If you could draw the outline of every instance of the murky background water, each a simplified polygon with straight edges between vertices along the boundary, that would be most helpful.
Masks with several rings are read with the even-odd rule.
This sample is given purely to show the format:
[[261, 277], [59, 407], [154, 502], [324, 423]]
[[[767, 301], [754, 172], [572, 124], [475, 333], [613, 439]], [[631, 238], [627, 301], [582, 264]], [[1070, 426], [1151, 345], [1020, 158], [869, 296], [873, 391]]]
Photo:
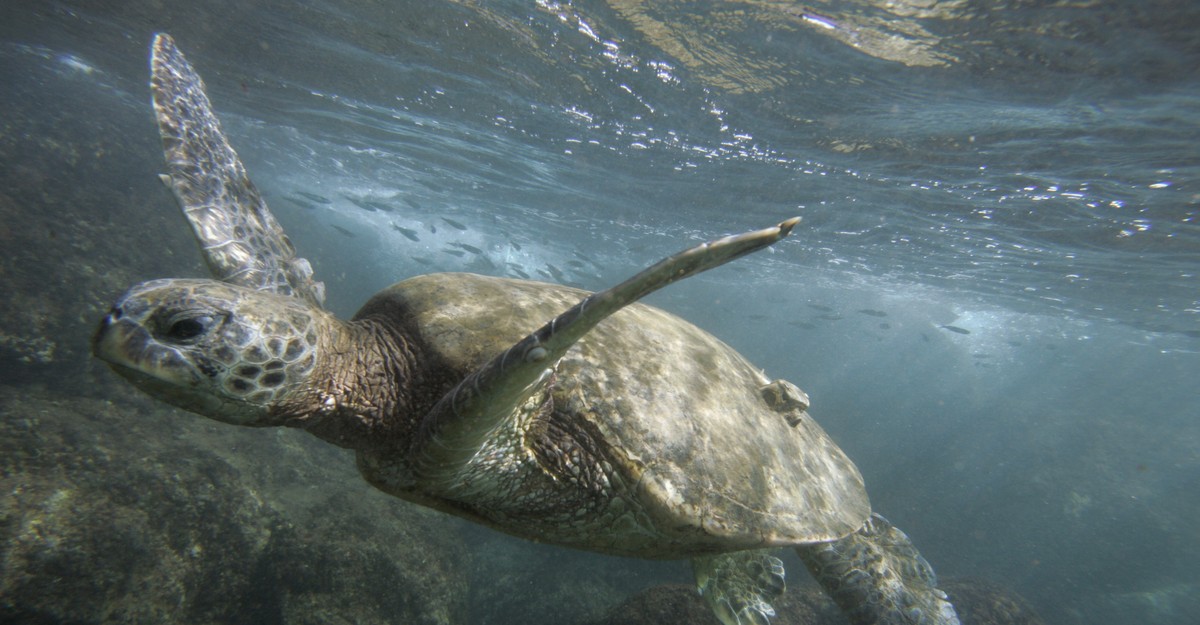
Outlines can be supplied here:
[[[726, 340], [773, 375], [793, 380], [813, 397], [812, 412], [862, 469], [875, 507], [911, 535], [942, 576], [990, 579], [1024, 596], [1051, 623], [1176, 623], [1199, 619], [1200, 413], [1200, 4], [1173, 2], [654, 2], [611, 0], [576, 2], [8, 2], [0, 10], [0, 381], [5, 437], [2, 594], [7, 616], [30, 622], [61, 622], [67, 613], [32, 607], [34, 588], [75, 604], [79, 621], [123, 620], [166, 612], [179, 622], [231, 621], [198, 587], [247, 594], [238, 617], [258, 623], [380, 600], [353, 576], [386, 569], [408, 589], [377, 610], [393, 622], [583, 622], [646, 586], [689, 579], [684, 564], [632, 562], [527, 545], [394, 503], [357, 482], [349, 458], [290, 433], [239, 431], [152, 405], [87, 357], [91, 326], [127, 284], [154, 277], [204, 275], [198, 254], [172, 199], [157, 183], [161, 156], [148, 102], [146, 58], [152, 32], [170, 32], [204, 77], [227, 132], [281, 222], [327, 284], [331, 308], [345, 316], [381, 287], [413, 274], [461, 270], [603, 288], [670, 252], [700, 240], [804, 216], [794, 236], [771, 251], [677, 285], [650, 298]], [[240, 581], [213, 573], [245, 566], [236, 553], [276, 553], [275, 564]], [[267, 571], [310, 569], [310, 586]], [[104, 551], [99, 525], [121, 535]], [[437, 592], [444, 608], [412, 608]], [[78, 588], [61, 580], [90, 575]]]

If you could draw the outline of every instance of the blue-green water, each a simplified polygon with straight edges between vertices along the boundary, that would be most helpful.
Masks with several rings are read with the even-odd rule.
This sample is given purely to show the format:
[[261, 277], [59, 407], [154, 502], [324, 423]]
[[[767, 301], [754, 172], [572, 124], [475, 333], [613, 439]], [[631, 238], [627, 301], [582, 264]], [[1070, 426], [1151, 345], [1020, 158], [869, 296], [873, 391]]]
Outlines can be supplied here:
[[[1063, 623], [1177, 623], [1199, 618], [1200, 391], [1200, 4], [1171, 2], [1056, 3], [1052, 2], [610, 2], [10, 2], [0, 9], [0, 123], [4, 316], [0, 322], [0, 381], [16, 397], [35, 387], [55, 398], [135, 395], [87, 357], [88, 332], [113, 297], [134, 280], [204, 271], [170, 197], [156, 187], [160, 155], [148, 101], [146, 58], [152, 32], [171, 32], [205, 79], [227, 132], [277, 216], [328, 287], [331, 309], [348, 316], [373, 292], [413, 274], [464, 270], [601, 288], [690, 243], [803, 215], [795, 236], [772, 250], [677, 285], [650, 299], [725, 339], [772, 375], [793, 380], [813, 397], [812, 412], [862, 469], [875, 508], [909, 533], [941, 575], [994, 579], [1027, 598], [1048, 621]], [[687, 577], [683, 566], [631, 564], [470, 534], [513, 571], [535, 561], [540, 585], [623, 575], [613, 593]], [[14, 528], [22, 494], [9, 489], [4, 519]], [[104, 244], [133, 230], [139, 245], [114, 252]], [[104, 448], [114, 462], [137, 462], [131, 448]], [[63, 438], [55, 453], [91, 447], [94, 441]], [[4, 575], [12, 580], [25, 565], [6, 555]], [[10, 403], [5, 422], [25, 418]]]

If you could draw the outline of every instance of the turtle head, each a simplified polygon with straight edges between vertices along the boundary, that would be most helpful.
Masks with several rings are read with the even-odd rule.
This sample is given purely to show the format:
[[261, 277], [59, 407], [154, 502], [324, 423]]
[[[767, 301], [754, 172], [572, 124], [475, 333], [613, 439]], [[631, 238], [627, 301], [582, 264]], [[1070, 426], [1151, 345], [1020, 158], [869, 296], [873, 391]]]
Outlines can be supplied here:
[[298, 299], [211, 280], [179, 280], [154, 280], [134, 286], [119, 299], [102, 322], [93, 340], [93, 353], [143, 391], [171, 404], [224, 422], [252, 426], [281, 425], [273, 422], [270, 408], [305, 386], [316, 364], [321, 325], [328, 315]]

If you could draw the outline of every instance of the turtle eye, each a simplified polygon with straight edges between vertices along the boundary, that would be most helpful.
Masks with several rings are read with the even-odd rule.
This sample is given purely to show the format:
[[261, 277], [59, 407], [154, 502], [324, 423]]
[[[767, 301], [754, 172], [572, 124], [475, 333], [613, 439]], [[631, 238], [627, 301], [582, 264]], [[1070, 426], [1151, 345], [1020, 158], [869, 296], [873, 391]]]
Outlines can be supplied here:
[[193, 341], [207, 332], [215, 325], [216, 319], [212, 314], [194, 314], [178, 315], [169, 320], [159, 338], [178, 343], [185, 343]]
[[174, 322], [168, 330], [167, 337], [178, 340], [186, 340], [194, 338], [203, 333], [211, 322], [211, 317], [203, 316], [205, 317], [182, 319]]

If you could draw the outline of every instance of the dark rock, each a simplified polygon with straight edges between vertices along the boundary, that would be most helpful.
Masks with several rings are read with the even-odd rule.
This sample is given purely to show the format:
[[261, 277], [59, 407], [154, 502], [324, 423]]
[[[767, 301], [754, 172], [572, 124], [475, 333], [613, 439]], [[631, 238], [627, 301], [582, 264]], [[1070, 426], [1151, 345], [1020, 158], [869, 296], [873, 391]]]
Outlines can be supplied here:
[[1014, 592], [990, 581], [962, 578], [943, 580], [940, 586], [947, 594], [958, 612], [962, 625], [1045, 625], [1043, 621], [1026, 601]]
[[[692, 585], [662, 585], [639, 593], [614, 610], [603, 619], [590, 625], [721, 625], [704, 600]], [[836, 611], [836, 607], [815, 588], [806, 587], [799, 589], [791, 589], [775, 604], [776, 616], [771, 619], [772, 625], [839, 625], [845, 622]]]
[[703, 600], [692, 586], [682, 585], [664, 585], [648, 589], [632, 597], [615, 609], [603, 619], [591, 625], [669, 625], [675, 623], [686, 623], [694, 625], [721, 625]]
[[127, 623], [142, 622], [259, 624], [356, 623], [407, 623], [434, 625], [465, 622], [466, 585], [458, 571], [468, 565], [454, 525], [441, 516], [372, 491], [357, 475], [348, 455], [295, 432], [247, 430], [225, 427], [139, 399], [119, 404], [102, 400], [53, 398], [30, 387], [0, 387], [0, 550], [0, 622], [43, 623]]
[[[603, 618], [589, 625], [721, 625], [697, 591], [691, 585], [663, 585], [638, 593]], [[1043, 621], [1021, 597], [993, 583], [967, 579], [944, 581], [941, 586], [955, 605], [962, 625], [1045, 625]], [[771, 619], [772, 625], [844, 625], [848, 622], [832, 602], [817, 588], [807, 584], [797, 588], [790, 588], [775, 605], [776, 616]]]
[[631, 594], [643, 588], [663, 582], [663, 568], [670, 572], [685, 570], [685, 566], [673, 562], [656, 568], [655, 563], [603, 556], [550, 545], [532, 543], [481, 528], [469, 533], [470, 551], [474, 554], [469, 619], [471, 625], [525, 625], [531, 623], [579, 624], [601, 618]]

